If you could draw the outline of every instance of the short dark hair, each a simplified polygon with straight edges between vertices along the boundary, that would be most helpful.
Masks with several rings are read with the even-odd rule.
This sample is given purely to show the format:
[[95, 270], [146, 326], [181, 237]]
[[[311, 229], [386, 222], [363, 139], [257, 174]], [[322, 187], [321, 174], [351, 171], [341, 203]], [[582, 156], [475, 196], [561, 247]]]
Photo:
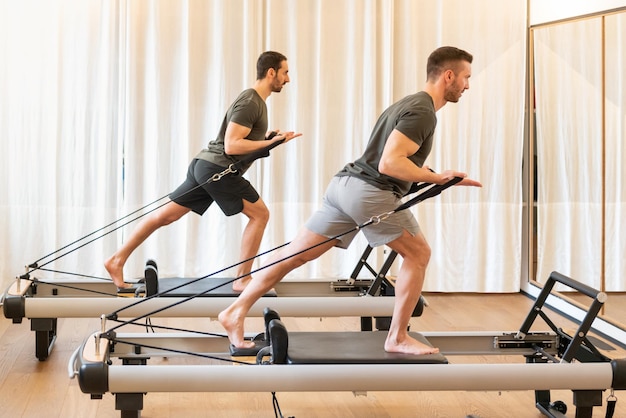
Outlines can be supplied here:
[[444, 46], [439, 48], [438, 48], [430, 54], [427, 63], [427, 80], [434, 80], [445, 70], [456, 66], [454, 65], [460, 61], [465, 61], [471, 64], [474, 57], [469, 53], [456, 47], [448, 46]]
[[257, 80], [263, 79], [266, 75], [268, 70], [272, 68], [277, 71], [280, 69], [282, 61], [286, 61], [287, 59], [284, 55], [278, 52], [272, 51], [267, 51], [262, 53], [259, 57], [257, 61]]

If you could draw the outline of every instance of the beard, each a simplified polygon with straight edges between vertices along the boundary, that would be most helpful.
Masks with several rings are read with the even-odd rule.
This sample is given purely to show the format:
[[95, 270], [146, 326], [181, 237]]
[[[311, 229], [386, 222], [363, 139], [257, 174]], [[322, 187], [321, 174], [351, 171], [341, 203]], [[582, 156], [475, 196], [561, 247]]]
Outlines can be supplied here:
[[279, 93], [277, 92], [281, 92], [282, 88], [283, 88], [284, 84], [281, 84], [277, 83], [273, 85], [272, 86], [272, 92]]
[[462, 90], [447, 90], [444, 95], [444, 99], [448, 102], [452, 102], [454, 103], [458, 102], [462, 94]]

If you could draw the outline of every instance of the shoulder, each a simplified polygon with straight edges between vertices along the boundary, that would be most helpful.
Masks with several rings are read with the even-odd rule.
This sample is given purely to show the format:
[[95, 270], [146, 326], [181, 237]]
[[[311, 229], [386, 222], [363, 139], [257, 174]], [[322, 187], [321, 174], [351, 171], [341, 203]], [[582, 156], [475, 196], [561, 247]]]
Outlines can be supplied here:
[[436, 114], [433, 102], [429, 95], [423, 92], [422, 92], [407, 96], [396, 103], [396, 112], [398, 121], [407, 119], [412, 120], [417, 120], [423, 123], [436, 123]]
[[398, 102], [398, 107], [396, 110], [395, 129], [399, 131], [412, 140], [420, 145], [424, 139], [430, 137], [434, 131], [437, 123], [436, 114], [431, 97], [427, 93], [421, 92], [405, 97]]
[[246, 109], [250, 111], [258, 110], [261, 111], [266, 107], [264, 100], [262, 99], [254, 89], [250, 88], [245, 90], [241, 92], [233, 104], [233, 108], [239, 110]]
[[259, 97], [258, 96], [258, 95], [254, 89], [250, 88], [241, 92], [237, 97], [234, 102], [235, 104], [240, 103], [244, 103], [251, 102], [255, 101], [255, 96]]
[[416, 113], [419, 112], [427, 114], [436, 114], [433, 101], [431, 97], [425, 92], [422, 91], [417, 93], [407, 96], [400, 101], [402, 108], [407, 111]]

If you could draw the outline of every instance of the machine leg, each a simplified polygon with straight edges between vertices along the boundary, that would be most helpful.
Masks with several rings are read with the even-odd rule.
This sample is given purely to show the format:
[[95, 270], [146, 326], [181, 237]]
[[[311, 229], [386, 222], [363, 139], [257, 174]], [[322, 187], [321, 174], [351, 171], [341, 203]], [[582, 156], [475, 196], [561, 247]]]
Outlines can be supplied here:
[[536, 405], [537, 409], [541, 412], [546, 416], [552, 418], [566, 418], [565, 414], [567, 410], [566, 404], [560, 401], [551, 402], [550, 397], [550, 391], [546, 390], [536, 390], [535, 393]]
[[361, 317], [360, 321], [361, 323], [361, 331], [372, 331], [373, 329], [373, 324], [372, 317]]
[[576, 411], [575, 418], [592, 418], [593, 412], [593, 406], [602, 406], [602, 391], [598, 390], [574, 390], [573, 401], [576, 406]]
[[31, 321], [31, 330], [35, 332], [36, 348], [35, 346], [36, 356], [39, 361], [44, 361], [48, 358], [56, 339], [57, 331], [57, 318], [33, 318]]
[[392, 317], [375, 317], [375, 319], [376, 329], [380, 331], [389, 331], [391, 323]]
[[143, 393], [119, 393], [115, 395], [115, 409], [120, 411], [120, 418], [140, 418], [143, 407]]

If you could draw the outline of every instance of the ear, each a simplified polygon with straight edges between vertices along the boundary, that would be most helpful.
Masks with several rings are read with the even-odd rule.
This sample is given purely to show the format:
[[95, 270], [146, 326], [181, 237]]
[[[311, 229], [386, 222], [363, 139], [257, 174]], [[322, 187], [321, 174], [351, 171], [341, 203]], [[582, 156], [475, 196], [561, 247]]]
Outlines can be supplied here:
[[267, 71], [267, 75], [265, 76], [274, 77], [276, 76], [276, 70], [274, 68], [270, 67]]
[[444, 80], [447, 82], [453, 81], [453, 80], [455, 76], [454, 71], [450, 69], [449, 69], [444, 72]]

